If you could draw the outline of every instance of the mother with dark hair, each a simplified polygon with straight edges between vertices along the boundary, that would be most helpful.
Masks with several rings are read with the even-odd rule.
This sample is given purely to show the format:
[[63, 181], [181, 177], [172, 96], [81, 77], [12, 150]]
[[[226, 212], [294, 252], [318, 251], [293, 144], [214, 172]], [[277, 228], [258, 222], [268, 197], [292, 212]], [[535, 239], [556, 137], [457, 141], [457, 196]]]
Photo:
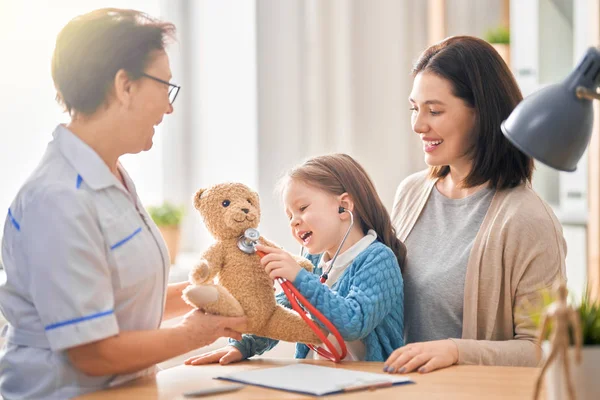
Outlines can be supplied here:
[[428, 169], [405, 179], [398, 188], [392, 212], [393, 224], [400, 239], [407, 246], [407, 259], [403, 270], [405, 286], [405, 346], [396, 350], [385, 363], [385, 371], [402, 373], [417, 370], [422, 373], [456, 364], [535, 366], [539, 363], [539, 347], [535, 340], [535, 327], [528, 314], [539, 299], [539, 291], [551, 287], [556, 280], [564, 280], [566, 248], [561, 226], [550, 208], [532, 189], [533, 160], [511, 145], [501, 132], [500, 126], [523, 97], [508, 67], [491, 45], [478, 38], [463, 36], [449, 38], [425, 50], [413, 69], [414, 82], [409, 100], [412, 113], [412, 129], [421, 139]]
[[[6, 399], [66, 399], [153, 373], [157, 363], [211, 343], [221, 336], [242, 337], [231, 328], [242, 326], [244, 319], [207, 315], [188, 306], [180, 297], [187, 282], [168, 285], [169, 257], [162, 237], [141, 203], [132, 180], [119, 162], [119, 156], [149, 150], [152, 146], [155, 126], [171, 111], [179, 87], [171, 83], [171, 72], [165, 46], [174, 33], [174, 26], [133, 10], [102, 9], [74, 18], [59, 32], [52, 61], [52, 75], [59, 99], [71, 116], [70, 123], [56, 127], [43, 159], [22, 187], [8, 210], [2, 244], [2, 256], [8, 280], [0, 289], [0, 305], [7, 320], [6, 343], [0, 355], [0, 392]], [[183, 320], [173, 327], [160, 329], [161, 321], [185, 314]]]

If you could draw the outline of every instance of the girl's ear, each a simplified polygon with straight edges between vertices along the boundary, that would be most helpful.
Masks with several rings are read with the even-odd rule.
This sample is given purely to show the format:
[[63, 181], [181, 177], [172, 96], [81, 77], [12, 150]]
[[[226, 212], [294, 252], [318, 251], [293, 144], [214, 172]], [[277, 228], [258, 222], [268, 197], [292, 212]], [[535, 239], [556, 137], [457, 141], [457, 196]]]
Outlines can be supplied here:
[[[349, 194], [346, 192], [339, 196], [339, 202], [340, 206], [352, 212], [354, 211], [354, 203], [352, 199]], [[340, 214], [344, 216], [344, 213]]]

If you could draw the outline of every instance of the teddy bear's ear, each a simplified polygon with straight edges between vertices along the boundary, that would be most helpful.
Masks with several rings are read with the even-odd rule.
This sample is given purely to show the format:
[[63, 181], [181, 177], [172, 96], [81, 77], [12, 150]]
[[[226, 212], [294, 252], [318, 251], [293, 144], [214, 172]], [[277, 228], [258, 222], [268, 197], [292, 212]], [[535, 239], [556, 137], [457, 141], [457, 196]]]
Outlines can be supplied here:
[[252, 196], [253, 204], [255, 204], [257, 208], [260, 208], [260, 201], [258, 193], [252, 191]]
[[202, 194], [207, 190], [205, 189], [199, 189], [194, 196], [194, 205], [196, 209], [199, 209], [200, 207], [200, 203]]

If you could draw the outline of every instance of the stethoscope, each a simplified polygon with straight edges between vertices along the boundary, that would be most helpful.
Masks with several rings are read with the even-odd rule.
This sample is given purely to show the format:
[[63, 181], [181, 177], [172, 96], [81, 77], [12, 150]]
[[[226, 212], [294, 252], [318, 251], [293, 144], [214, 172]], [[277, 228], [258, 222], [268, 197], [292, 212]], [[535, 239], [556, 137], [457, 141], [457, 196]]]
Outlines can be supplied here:
[[[342, 248], [345, 243], [350, 232], [354, 224], [353, 214], [350, 210], [343, 208], [345, 207], [340, 206], [337, 213], [341, 214], [345, 212], [349, 213], [350, 217], [350, 224], [332, 259], [326, 271], [321, 274], [320, 279], [320, 283], [325, 283], [329, 277], [329, 274], [332, 269], [337, 258]], [[301, 255], [303, 255], [304, 249], [303, 247], [301, 250]]]
[[[320, 312], [302, 296], [299, 292], [290, 282], [283, 278], [277, 278], [276, 281], [280, 284], [292, 307], [304, 320], [327, 348], [327, 349], [309, 344], [307, 346], [316, 353], [323, 357], [335, 362], [339, 362], [346, 357], [347, 351], [345, 343], [341, 335], [335, 326]], [[237, 243], [239, 249], [247, 254], [252, 254], [256, 253], [260, 258], [264, 257], [264, 253], [257, 250], [255, 247], [260, 237], [259, 231], [254, 228], [248, 228], [239, 239]], [[335, 253], [327, 270], [320, 276], [320, 282], [325, 283], [338, 255], [346, 240], [354, 223], [353, 215], [351, 211], [339, 206], [339, 213], [348, 212], [351, 218], [351, 223]], [[322, 323], [335, 337], [341, 350], [341, 355], [337, 349], [309, 316], [311, 315]], [[310, 312], [310, 315], [300, 306], [300, 304]]]

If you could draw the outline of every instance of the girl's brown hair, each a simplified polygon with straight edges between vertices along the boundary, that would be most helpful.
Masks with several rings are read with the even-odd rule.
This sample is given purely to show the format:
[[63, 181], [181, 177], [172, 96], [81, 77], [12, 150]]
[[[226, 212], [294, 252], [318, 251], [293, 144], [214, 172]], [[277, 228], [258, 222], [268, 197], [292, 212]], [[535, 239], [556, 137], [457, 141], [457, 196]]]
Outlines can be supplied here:
[[353, 212], [355, 221], [358, 221], [364, 234], [373, 229], [377, 234], [380, 241], [391, 249], [397, 258], [399, 265], [403, 265], [406, 254], [406, 247], [398, 238], [391, 222], [389, 214], [382, 202], [369, 176], [362, 166], [347, 154], [331, 154], [312, 158], [288, 172], [287, 179], [300, 181], [335, 195], [340, 195], [346, 193], [351, 197], [354, 203], [354, 208]]

